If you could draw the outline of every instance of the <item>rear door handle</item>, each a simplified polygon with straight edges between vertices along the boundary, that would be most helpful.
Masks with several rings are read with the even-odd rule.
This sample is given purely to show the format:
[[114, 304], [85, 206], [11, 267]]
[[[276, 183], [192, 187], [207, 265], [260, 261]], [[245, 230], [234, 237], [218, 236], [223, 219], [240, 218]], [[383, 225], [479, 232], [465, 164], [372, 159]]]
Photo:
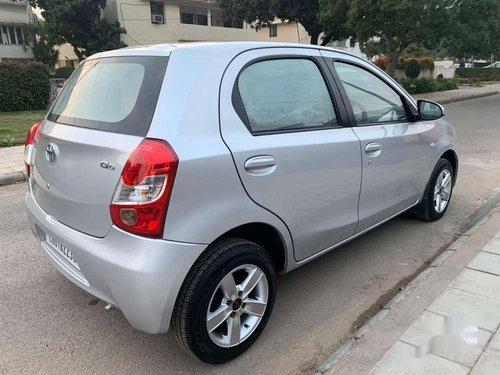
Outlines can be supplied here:
[[365, 152], [368, 156], [373, 157], [380, 155], [381, 151], [382, 148], [380, 144], [376, 142], [374, 142], [367, 144], [365, 147]]
[[247, 160], [244, 165], [245, 170], [250, 174], [255, 175], [264, 175], [272, 173], [276, 168], [276, 160], [271, 156], [267, 155], [258, 156], [252, 157]]

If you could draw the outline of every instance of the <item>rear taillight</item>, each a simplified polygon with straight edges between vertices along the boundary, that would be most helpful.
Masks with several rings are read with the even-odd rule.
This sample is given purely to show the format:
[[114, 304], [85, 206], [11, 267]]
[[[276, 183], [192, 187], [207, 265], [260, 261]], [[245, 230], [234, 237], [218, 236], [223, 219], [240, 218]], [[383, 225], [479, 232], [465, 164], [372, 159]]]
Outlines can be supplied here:
[[26, 137], [24, 155], [25, 167], [28, 178], [30, 177], [31, 171], [31, 167], [34, 161], [34, 152], [35, 142], [38, 142], [40, 139], [42, 121], [34, 124], [28, 132]]
[[122, 172], [120, 180], [115, 190], [110, 209], [112, 220], [116, 226], [128, 232], [147, 237], [158, 238], [162, 237], [166, 214], [171, 195], [178, 164], [178, 158], [171, 146], [165, 141], [150, 139], [145, 139], [133, 152], [128, 159]]

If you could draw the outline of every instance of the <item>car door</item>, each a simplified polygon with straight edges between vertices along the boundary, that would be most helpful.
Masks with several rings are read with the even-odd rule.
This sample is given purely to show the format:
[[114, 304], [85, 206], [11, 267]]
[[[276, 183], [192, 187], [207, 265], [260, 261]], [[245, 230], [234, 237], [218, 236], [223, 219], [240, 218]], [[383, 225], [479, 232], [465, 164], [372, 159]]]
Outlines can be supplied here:
[[[335, 58], [332, 53], [330, 61], [353, 123], [353, 130], [361, 142], [363, 175], [359, 206], [359, 223], [356, 233], [361, 232], [415, 205], [422, 196], [428, 179], [428, 167], [432, 144], [428, 135], [434, 126], [413, 119], [411, 105], [398, 90], [397, 85], [392, 82], [383, 74], [369, 64], [354, 58]], [[328, 57], [328, 51], [322, 54]]]
[[357, 209], [361, 180], [361, 161], [359, 140], [350, 127], [342, 127], [348, 121], [345, 109], [340, 104], [339, 93], [331, 84], [333, 80], [330, 72], [318, 50], [306, 48], [267, 48], [248, 51], [237, 56], [228, 67], [222, 81], [220, 95], [221, 135], [232, 154], [237, 171], [248, 194], [254, 202], [277, 215], [287, 226], [293, 239], [295, 256], [297, 261], [310, 257], [353, 235], [358, 221]]

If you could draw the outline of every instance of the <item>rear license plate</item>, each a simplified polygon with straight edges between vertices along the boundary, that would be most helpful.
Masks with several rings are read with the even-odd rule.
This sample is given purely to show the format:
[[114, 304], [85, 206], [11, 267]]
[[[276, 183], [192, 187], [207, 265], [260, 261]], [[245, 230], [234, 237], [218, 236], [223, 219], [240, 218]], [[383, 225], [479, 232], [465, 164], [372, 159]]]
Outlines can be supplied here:
[[74, 258], [72, 252], [68, 248], [61, 244], [56, 240], [52, 237], [48, 235], [46, 235], [47, 243], [56, 251], [66, 260], [77, 269], [80, 270], [80, 268], [78, 264]]

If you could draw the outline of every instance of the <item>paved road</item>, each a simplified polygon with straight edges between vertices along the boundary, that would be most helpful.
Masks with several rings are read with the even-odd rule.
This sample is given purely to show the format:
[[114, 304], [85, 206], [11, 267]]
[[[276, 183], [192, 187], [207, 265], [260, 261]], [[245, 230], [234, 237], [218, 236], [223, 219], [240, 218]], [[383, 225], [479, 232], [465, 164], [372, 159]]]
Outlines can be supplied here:
[[500, 95], [492, 97], [451, 104], [446, 107], [448, 119], [455, 123], [461, 144], [461, 170], [453, 201], [445, 218], [434, 224], [424, 223], [405, 215], [289, 274], [279, 278], [278, 297], [272, 319], [260, 339], [249, 352], [229, 364], [218, 366], [204, 365], [181, 351], [171, 335], [151, 336], [132, 330], [119, 311], [104, 311], [102, 302], [95, 304], [94, 298], [82, 291], [58, 273], [39, 252], [37, 243], [27, 229], [23, 203], [25, 184], [0, 188], [0, 373], [153, 373], [219, 373], [226, 374], [311, 372], [315, 365], [335, 350], [351, 333], [354, 326], [361, 323], [423, 267], [461, 232], [465, 230], [473, 215], [497, 192], [500, 185]]

